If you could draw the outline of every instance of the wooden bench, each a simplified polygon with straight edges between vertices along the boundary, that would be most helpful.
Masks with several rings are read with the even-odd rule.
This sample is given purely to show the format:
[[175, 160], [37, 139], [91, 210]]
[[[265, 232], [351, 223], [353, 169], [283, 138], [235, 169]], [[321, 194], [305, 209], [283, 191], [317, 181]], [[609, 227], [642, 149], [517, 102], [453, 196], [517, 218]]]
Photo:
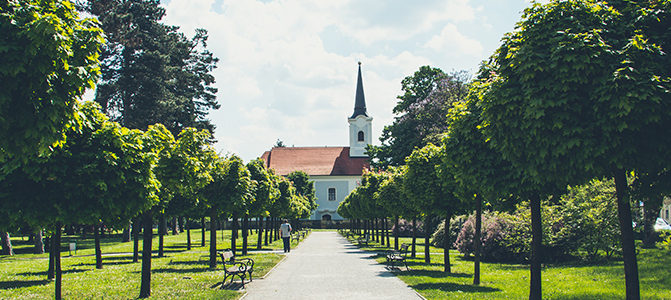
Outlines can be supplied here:
[[357, 238], [357, 241], [359, 245], [365, 244], [367, 247], [368, 245], [369, 240], [370, 242], [370, 238], [368, 234], [363, 235], [365, 236], [359, 236], [361, 237]]
[[406, 268], [406, 270], [409, 270], [406, 260], [408, 248], [409, 246], [408, 244], [403, 243], [398, 251], [394, 250], [391, 250], [387, 252], [386, 257], [387, 261], [391, 267], [395, 262], [403, 262]]
[[244, 281], [248, 273], [249, 276], [249, 281], [252, 282], [252, 274], [253, 270], [254, 262], [251, 258], [235, 258], [233, 252], [229, 250], [217, 252], [221, 258], [225, 275], [222, 281], [222, 288], [224, 285], [227, 279], [230, 275], [231, 279], [230, 283], [232, 283], [236, 275], [241, 279], [242, 283], [242, 287], [244, 288]]

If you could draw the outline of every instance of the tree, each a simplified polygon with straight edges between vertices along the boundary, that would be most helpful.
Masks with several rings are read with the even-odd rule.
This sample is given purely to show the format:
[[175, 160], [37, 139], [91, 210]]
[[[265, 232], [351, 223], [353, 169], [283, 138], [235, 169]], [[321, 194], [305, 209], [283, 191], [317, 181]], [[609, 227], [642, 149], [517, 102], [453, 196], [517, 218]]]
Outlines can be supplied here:
[[[157, 159], [155, 167], [158, 179], [161, 183], [157, 198], [165, 204], [170, 200], [165, 198], [173, 196], [170, 190], [170, 181], [165, 177], [169, 176], [169, 166], [171, 151], [175, 143], [173, 135], [162, 124], [157, 124], [148, 127], [145, 140], [146, 152], [154, 155]], [[140, 298], [145, 298], [151, 296], [151, 259], [153, 228], [153, 221], [154, 211], [162, 209], [162, 206], [157, 205], [161, 202], [157, 201], [151, 208], [144, 211], [142, 217], [143, 237], [142, 270], [141, 275]]]
[[480, 255], [481, 245], [482, 211], [483, 201], [495, 204], [503, 204], [503, 200], [509, 198], [512, 193], [518, 189], [516, 186], [521, 180], [515, 176], [516, 172], [508, 161], [504, 160], [500, 152], [493, 147], [480, 130], [481, 121], [481, 113], [478, 103], [482, 93], [487, 91], [488, 85], [487, 80], [476, 80], [471, 85], [469, 95], [465, 102], [455, 103], [454, 107], [449, 111], [448, 118], [449, 129], [442, 142], [444, 153], [442, 167], [450, 170], [451, 175], [443, 180], [454, 181], [459, 187], [459, 197], [463, 197], [468, 203], [472, 203], [476, 211], [475, 223], [475, 237], [474, 284], [480, 284]]
[[16, 167], [16, 162], [27, 160], [37, 154], [48, 154], [53, 146], [62, 144], [65, 140], [65, 132], [69, 127], [77, 128], [76, 102], [83, 95], [86, 88], [92, 88], [100, 74], [98, 63], [100, 48], [103, 43], [102, 33], [95, 20], [89, 18], [81, 19], [70, 1], [3, 1], [0, 5], [0, 30], [3, 36], [3, 45], [0, 53], [3, 58], [0, 64], [0, 80], [3, 84], [0, 94], [0, 158], [4, 169]]
[[[212, 179], [209, 170], [208, 159], [209, 153], [213, 151], [209, 144], [209, 139], [211, 135], [207, 130], [196, 130], [195, 128], [187, 127], [179, 134], [174, 147], [170, 156], [170, 163], [169, 168], [165, 169], [170, 175], [174, 195], [165, 208], [167, 215], [177, 217], [187, 217], [191, 213], [198, 211], [199, 205], [199, 196], [201, 191]], [[190, 249], [190, 229], [187, 221], [187, 248]]]
[[399, 101], [393, 111], [396, 116], [392, 124], [385, 127], [380, 138], [381, 146], [369, 146], [367, 150], [371, 158], [371, 162], [374, 167], [385, 168], [389, 166], [398, 166], [404, 164], [404, 159], [416, 148], [421, 148], [429, 142], [435, 143], [439, 141], [436, 137], [447, 129], [446, 115], [451, 103], [464, 99], [468, 91], [466, 84], [468, 77], [467, 73], [463, 71], [446, 74], [441, 69], [423, 66], [412, 76], [405, 77], [402, 82], [403, 95], [398, 96]]
[[[203, 195], [210, 218], [210, 254], [209, 267], [213, 269], [216, 268], [216, 221], [219, 216], [235, 216], [246, 209], [248, 199], [251, 198], [251, 186], [252, 184], [249, 172], [239, 157], [234, 155], [226, 159], [219, 157], [213, 152], [211, 152], [212, 164], [212, 180], [204, 189]], [[235, 242], [230, 245], [234, 248]]]
[[[384, 173], [378, 188], [374, 195], [377, 206], [383, 208], [385, 212], [385, 217], [394, 217], [394, 228], [398, 228], [399, 217], [405, 214], [406, 208], [405, 202], [406, 198], [403, 193], [402, 186], [402, 175], [398, 168], [391, 167], [389, 171]], [[398, 236], [397, 229], [394, 233], [395, 241], [394, 248], [398, 251]]]
[[269, 210], [275, 200], [279, 196], [279, 192], [272, 174], [268, 170], [264, 162], [259, 159], [248, 162], [247, 167], [251, 176], [251, 180], [256, 182], [254, 193], [255, 200], [249, 210], [251, 215], [257, 217], [258, 221], [258, 234], [257, 249], [260, 250], [261, 248], [263, 232], [263, 217], [269, 216]]
[[[668, 100], [671, 59], [667, 55], [669, 48], [668, 28], [671, 1], [634, 2], [552, 1], [547, 4], [535, 4], [525, 12], [515, 31], [505, 36], [501, 45], [492, 59], [492, 87], [482, 103], [484, 131], [504, 156], [531, 178], [530, 184], [562, 187], [584, 183], [591, 178], [607, 176], [615, 179], [624, 263], [627, 299], [640, 299], [637, 262], [633, 236], [630, 205], [627, 195], [627, 171], [650, 170], [655, 166], [667, 166], [666, 151], [671, 141], [668, 135], [662, 134], [671, 124], [671, 104]], [[540, 283], [530, 291], [530, 298], [541, 299]]]
[[106, 0], [89, 0], [82, 8], [97, 16], [107, 35], [107, 43], [102, 56], [102, 79], [96, 90], [96, 101], [101, 104], [105, 112], [126, 127], [143, 129], [151, 124], [162, 123], [175, 135], [188, 126], [213, 132], [214, 126], [206, 117], [209, 110], [219, 108], [216, 98], [217, 89], [212, 86], [214, 79], [210, 72], [216, 67], [217, 59], [206, 49], [207, 31], [203, 29], [197, 29], [194, 37], [190, 39], [178, 31], [179, 27], [165, 25], [159, 22], [165, 14], [165, 9], [159, 6], [159, 0], [110, 1]]
[[308, 207], [311, 211], [317, 208], [315, 191], [314, 182], [309, 180], [309, 175], [303, 171], [295, 171], [288, 174], [287, 177], [295, 188], [297, 194], [304, 197], [307, 202]]
[[[55, 288], [55, 298], [61, 298], [60, 237], [63, 224], [77, 223], [94, 224], [103, 220], [113, 224], [122, 220], [126, 221], [138, 212], [151, 206], [155, 200], [155, 193], [158, 185], [151, 168], [155, 158], [143, 152], [141, 141], [142, 133], [122, 128], [117, 123], [109, 122], [96, 104], [90, 102], [82, 105], [80, 113], [82, 120], [80, 130], [67, 132], [67, 142], [46, 158], [36, 158], [15, 171], [1, 183], [13, 192], [3, 194], [7, 203], [21, 203], [12, 209], [17, 213], [14, 218], [38, 228], [43, 227], [51, 228], [53, 233], [56, 281]], [[96, 244], [97, 268], [102, 268], [99, 240]]]
[[[444, 154], [443, 150], [430, 143], [421, 149], [414, 150], [411, 155], [406, 158], [407, 170], [404, 179], [404, 188], [406, 192], [411, 198], [419, 210], [425, 214], [425, 261], [430, 264], [429, 249], [429, 222], [433, 214], [439, 214], [445, 217], [445, 233], [449, 232], [450, 221], [452, 216], [460, 213], [464, 208], [462, 199], [455, 194], [456, 190], [456, 186], [450, 169], [446, 168], [440, 168]], [[451, 244], [446, 234], [444, 249], [445, 253], [444, 264], [444, 271], [450, 273], [449, 251]]]

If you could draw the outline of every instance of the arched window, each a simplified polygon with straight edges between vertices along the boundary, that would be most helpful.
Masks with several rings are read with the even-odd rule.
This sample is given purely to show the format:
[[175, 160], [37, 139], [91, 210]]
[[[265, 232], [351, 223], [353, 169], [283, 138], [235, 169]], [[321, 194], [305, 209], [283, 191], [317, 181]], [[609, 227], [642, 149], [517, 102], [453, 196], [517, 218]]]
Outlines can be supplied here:
[[331, 221], [331, 215], [327, 214], [323, 214], [321, 220], [324, 221]]
[[364, 133], [363, 131], [359, 131], [358, 134], [358, 140], [359, 142], [363, 142], [364, 140]]

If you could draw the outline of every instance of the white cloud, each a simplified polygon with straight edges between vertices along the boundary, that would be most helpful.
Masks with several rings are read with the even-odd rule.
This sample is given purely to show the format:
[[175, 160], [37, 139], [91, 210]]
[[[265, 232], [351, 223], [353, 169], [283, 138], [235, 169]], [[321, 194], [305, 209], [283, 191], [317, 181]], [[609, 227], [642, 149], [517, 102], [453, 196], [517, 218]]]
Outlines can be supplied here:
[[457, 49], [460, 53], [472, 56], [481, 57], [483, 53], [483, 47], [479, 41], [468, 37], [459, 32], [458, 28], [453, 24], [447, 24], [438, 35], [432, 37], [424, 46], [435, 51], [455, 52], [451, 49]]
[[[238, 153], [246, 160], [258, 157], [279, 138], [289, 145], [303, 146], [346, 145], [348, 140], [347, 117], [352, 113], [355, 93], [357, 61], [362, 61], [363, 78], [368, 110], [373, 119], [375, 142], [385, 124], [390, 124], [393, 118], [391, 111], [400, 92], [400, 81], [423, 65], [434, 65], [438, 61], [444, 61], [445, 53], [454, 53], [458, 60], [464, 54], [474, 67], [482, 57], [483, 48], [478, 41], [460, 33], [455, 24], [473, 23], [480, 12], [470, 0], [435, 0], [418, 3], [404, 0], [388, 1], [321, 1], [299, 0], [255, 1], [249, 0], [172, 0], [165, 5], [166, 11], [165, 23], [180, 26], [183, 32], [192, 35], [195, 28], [206, 28], [209, 32], [208, 48], [220, 59], [219, 66], [214, 72], [219, 90], [218, 100], [223, 107], [209, 116], [217, 126], [214, 137], [219, 141], [216, 146], [220, 151]], [[338, 53], [325, 49], [324, 42], [328, 28], [334, 28], [347, 42], [338, 42]], [[455, 66], [437, 66], [449, 70]]]

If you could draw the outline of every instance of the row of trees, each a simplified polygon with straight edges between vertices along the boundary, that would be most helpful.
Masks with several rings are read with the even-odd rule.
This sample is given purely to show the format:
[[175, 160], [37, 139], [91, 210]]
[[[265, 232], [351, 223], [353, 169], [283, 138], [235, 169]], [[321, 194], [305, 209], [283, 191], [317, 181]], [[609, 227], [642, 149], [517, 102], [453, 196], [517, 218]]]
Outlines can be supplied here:
[[[530, 299], [541, 299], [541, 246], [542, 241], [541, 200], [550, 197], [558, 199], [568, 186], [578, 186], [596, 178], [610, 178], [614, 180], [628, 300], [640, 298], [637, 266], [630, 205], [632, 192], [646, 205], [646, 219], [653, 220], [663, 196], [669, 193], [664, 180], [669, 168], [665, 155], [671, 144], [671, 138], [665, 133], [671, 124], [671, 82], [668, 33], [670, 1], [586, 1], [570, 0], [534, 4], [525, 11], [515, 30], [504, 37], [501, 45], [489, 61], [482, 64], [476, 78], [469, 84], [467, 96], [457, 101], [449, 93], [438, 109], [431, 109], [444, 76], [427, 66], [403, 81], [403, 94], [394, 112], [402, 112], [381, 138], [383, 145], [369, 150], [376, 166], [406, 164], [402, 188], [417, 210], [427, 216], [438, 210], [448, 217], [460, 208], [476, 209], [475, 240], [479, 241], [482, 204], [487, 202], [495, 206], [507, 207], [522, 200], [529, 200], [532, 225]], [[414, 114], [413, 110], [447, 111], [444, 119], [439, 118], [432, 128], [442, 133], [442, 138], [422, 134], [432, 132], [421, 125], [423, 114]], [[350, 198], [350, 216], [360, 218], [376, 216], [356, 203], [364, 193], [356, 190]], [[478, 246], [477, 242], [474, 283], [478, 283]], [[366, 196], [364, 202], [377, 203], [373, 197]], [[409, 154], [406, 145], [416, 145], [415, 150]]]
[[[98, 234], [102, 223], [118, 228], [128, 226], [130, 219], [134, 222], [135, 262], [139, 257], [139, 228], [143, 227], [141, 298], [150, 296], [152, 236], [152, 225], [159, 220], [159, 257], [163, 254], [162, 237], [166, 217], [209, 218], [213, 226], [219, 218], [232, 218], [234, 230], [232, 245], [236, 245], [238, 219], [242, 219], [243, 255], [247, 250], [247, 225], [250, 217], [301, 218], [307, 216], [315, 206], [314, 189], [304, 173], [294, 173], [285, 178], [276, 175], [259, 160], [244, 164], [238, 156], [221, 157], [211, 147], [213, 125], [205, 118], [209, 110], [218, 108], [211, 72], [218, 61], [206, 48], [207, 31], [199, 29], [193, 38], [188, 38], [175, 27], [160, 23], [165, 13], [158, 0], [108, 1], [78, 1], [76, 6], [69, 1], [7, 1], [0, 3], [0, 28], [4, 35], [0, 80], [5, 84], [0, 92], [0, 186], [0, 228], [4, 249], [12, 250], [8, 233], [22, 226], [38, 232], [45, 228], [52, 237], [48, 278], [56, 278], [55, 297], [61, 298], [60, 238], [63, 226], [71, 224], [91, 224], [95, 226], [97, 268], [103, 268]], [[93, 87], [100, 77], [94, 104], [80, 102], [85, 89]], [[212, 226], [210, 266], [215, 266], [216, 242]], [[80, 18], [76, 9], [88, 12], [96, 18]], [[190, 247], [190, 235], [187, 227], [187, 247]]]
[[[149, 295], [153, 224], [158, 220], [159, 226], [165, 223], [165, 217], [194, 218], [209, 217], [211, 226], [210, 249], [210, 267], [216, 267], [216, 220], [232, 218], [236, 234], [237, 219], [242, 219], [243, 244], [242, 255], [247, 254], [247, 224], [251, 215], [259, 220], [259, 248], [263, 234], [262, 217], [299, 219], [307, 217], [316, 206], [313, 186], [304, 172], [294, 172], [286, 178], [277, 175], [260, 160], [251, 161], [246, 166], [238, 156], [220, 157], [209, 145], [210, 132], [186, 127], [176, 138], [161, 124], [151, 125], [146, 132], [128, 129], [108, 120], [96, 103], [86, 102], [78, 110], [83, 126], [79, 129], [66, 132], [67, 141], [48, 156], [29, 160], [8, 174], [0, 181], [1, 193], [0, 211], [5, 215], [0, 226], [6, 232], [23, 225], [38, 231], [45, 227], [51, 234], [50, 269], [54, 271], [58, 291], [61, 282], [60, 257], [60, 237], [63, 226], [71, 224], [92, 224], [95, 228], [96, 268], [102, 268], [102, 256], [99, 235], [101, 224], [117, 228], [125, 227], [131, 219], [135, 219], [135, 244], [139, 243], [138, 230], [142, 226], [144, 231], [142, 251], [143, 268], [142, 295]], [[160, 226], [158, 253], [159, 257], [163, 256], [163, 231]], [[187, 234], [187, 248], [191, 245], [190, 234]], [[231, 245], [236, 249], [235, 233]], [[137, 245], [134, 257], [138, 261]]]

